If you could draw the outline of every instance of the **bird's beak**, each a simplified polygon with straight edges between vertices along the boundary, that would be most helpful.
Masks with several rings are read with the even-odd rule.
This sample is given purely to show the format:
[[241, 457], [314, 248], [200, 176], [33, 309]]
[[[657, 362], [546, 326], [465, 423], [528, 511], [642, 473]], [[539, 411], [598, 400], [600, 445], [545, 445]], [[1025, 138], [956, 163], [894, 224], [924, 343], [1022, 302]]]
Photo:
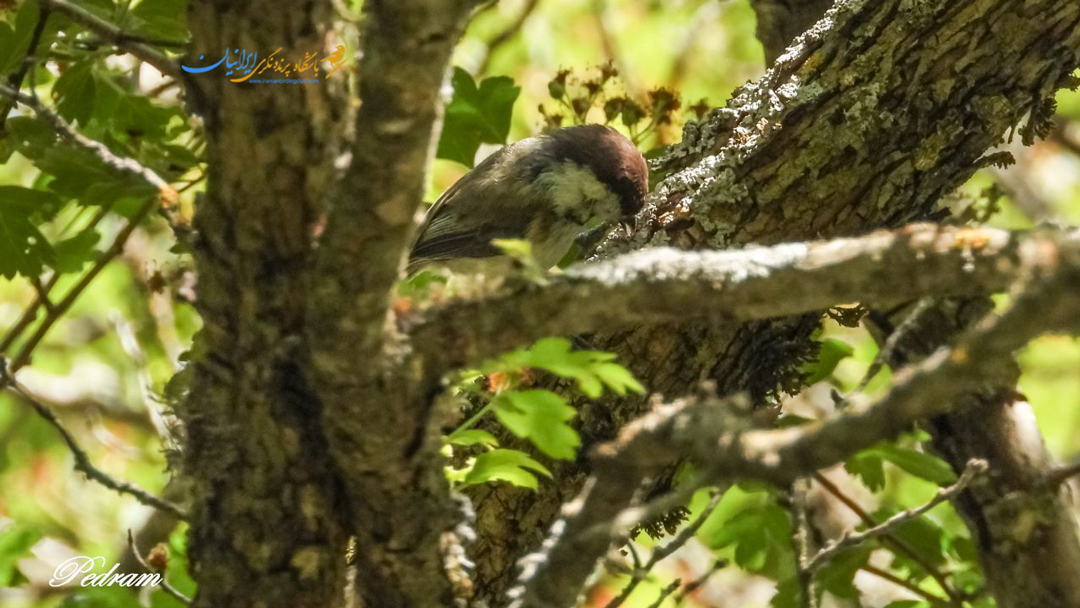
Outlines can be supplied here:
[[623, 232], [624, 237], [629, 238], [632, 236], [636, 227], [636, 216], [631, 216], [621, 219], [619, 222]]

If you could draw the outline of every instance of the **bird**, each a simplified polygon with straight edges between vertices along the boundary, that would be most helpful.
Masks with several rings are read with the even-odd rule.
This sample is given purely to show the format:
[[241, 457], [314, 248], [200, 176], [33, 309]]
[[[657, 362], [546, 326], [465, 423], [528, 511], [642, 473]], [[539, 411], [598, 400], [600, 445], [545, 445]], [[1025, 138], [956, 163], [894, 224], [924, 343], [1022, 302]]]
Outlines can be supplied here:
[[523, 239], [531, 244], [533, 258], [543, 270], [548, 270], [562, 259], [576, 240], [589, 230], [621, 223], [628, 231], [648, 192], [648, 165], [636, 145], [616, 130], [605, 125], [591, 124], [561, 128], [509, 144], [486, 158], [443, 193], [426, 212], [416, 232], [407, 264], [407, 275], [413, 275], [425, 268], [439, 266], [453, 272], [481, 273], [497, 267], [505, 269], [509, 258], [492, 241], [496, 239]]

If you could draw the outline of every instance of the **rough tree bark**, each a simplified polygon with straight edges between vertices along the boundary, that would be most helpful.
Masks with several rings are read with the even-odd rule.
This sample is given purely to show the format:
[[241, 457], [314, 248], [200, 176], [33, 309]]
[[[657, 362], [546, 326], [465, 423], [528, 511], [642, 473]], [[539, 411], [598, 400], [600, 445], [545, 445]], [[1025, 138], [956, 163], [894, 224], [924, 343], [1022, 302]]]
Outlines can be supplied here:
[[[188, 95], [205, 124], [209, 179], [194, 220], [199, 235], [193, 253], [199, 276], [197, 307], [204, 325], [196, 341], [189, 370], [176, 381], [188, 383], [187, 397], [175, 408], [187, 431], [181, 471], [192, 487], [189, 554], [198, 587], [196, 606], [332, 606], [344, 587], [344, 553], [349, 532], [341, 514], [341, 496], [317, 418], [318, 402], [299, 371], [297, 350], [306, 315], [305, 285], [310, 282], [312, 229], [333, 176], [332, 158], [340, 148], [341, 96], [330, 87], [238, 85], [218, 76], [191, 75], [186, 83]], [[188, 17], [194, 41], [188, 65], [200, 65], [198, 57], [216, 58], [238, 45], [259, 53], [281, 47], [302, 52], [321, 51], [332, 20], [330, 1], [310, 0], [285, 10], [271, 2], [257, 0], [240, 3], [192, 1]]]
[[[187, 397], [177, 409], [189, 434], [182, 468], [195, 487], [190, 556], [200, 585], [197, 606], [332, 606], [340, 602], [345, 583], [345, 548], [350, 533], [358, 538], [356, 591], [366, 606], [446, 606], [453, 594], [441, 550], [456, 519], [441, 465], [429, 397], [433, 390], [406, 364], [386, 321], [389, 299], [420, 202], [442, 104], [439, 96], [449, 57], [473, 1], [369, 0], [366, 4], [360, 68], [361, 92], [349, 165], [339, 177], [332, 166], [350, 122], [342, 111], [345, 95], [332, 81], [306, 87], [239, 85], [222, 80], [187, 78], [187, 92], [206, 122], [209, 151], [207, 196], [198, 204], [196, 262], [199, 275], [199, 310], [206, 326], [197, 342]], [[287, 10], [259, 1], [228, 5], [207, 1], [191, 5], [192, 56], [214, 56], [239, 43], [257, 49], [284, 48], [303, 53], [323, 51], [332, 16], [330, 2], [310, 2]]]
[[450, 57], [474, 0], [369, 0], [365, 3], [359, 78], [361, 99], [351, 162], [336, 193], [317, 254], [315, 279], [311, 284], [307, 330], [311, 379], [323, 403], [322, 424], [346, 493], [347, 514], [357, 538], [357, 590], [364, 607], [447, 606], [453, 602], [455, 574], [446, 572], [446, 554], [457, 544], [451, 532], [458, 519], [442, 467], [440, 427], [433, 399], [438, 379], [409, 364], [408, 346], [396, 333], [388, 312], [394, 282], [401, 276], [403, 257], [415, 225], [414, 216], [422, 201], [428, 167], [439, 131], [443, 101], [439, 95]]
[[[1050, 1], [980, 0], [911, 3], [898, 0], [881, 2], [840, 2], [784, 54], [762, 80], [739, 91], [728, 107], [685, 129], [684, 139], [667, 158], [665, 168], [672, 174], [658, 187], [650, 219], [630, 243], [608, 243], [608, 252], [666, 243], [686, 248], [722, 248], [848, 234], [935, 216], [937, 201], [997, 157], [983, 155], [1028, 114], [1023, 139], [1036, 137], [1052, 113], [1051, 94], [1067, 84], [1079, 61], [1080, 7]], [[595, 337], [597, 347], [617, 351], [648, 388], [672, 396], [685, 393], [701, 380], [714, 379], [723, 394], [747, 389], [758, 402], [777, 389], [798, 388], [797, 362], [809, 352], [809, 335], [818, 323], [815, 315], [717, 328], [694, 325], [655, 325]], [[534, 549], [563, 502], [576, 494], [585, 475], [579, 465], [555, 469], [556, 481], [535, 494], [505, 487], [476, 488], [478, 541], [470, 550], [477, 562], [479, 596], [498, 602], [513, 579], [513, 562]], [[611, 437], [614, 431], [643, 411], [645, 402], [633, 399], [580, 404], [582, 432], [587, 441]], [[1024, 573], [1035, 578], [1062, 574], [1060, 568]]]

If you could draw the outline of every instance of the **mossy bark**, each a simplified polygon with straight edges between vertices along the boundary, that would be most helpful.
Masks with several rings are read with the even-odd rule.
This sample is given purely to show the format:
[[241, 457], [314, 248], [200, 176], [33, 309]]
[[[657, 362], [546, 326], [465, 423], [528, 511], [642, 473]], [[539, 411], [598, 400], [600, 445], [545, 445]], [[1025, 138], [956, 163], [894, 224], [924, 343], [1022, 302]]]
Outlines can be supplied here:
[[[204, 120], [207, 146], [207, 191], [196, 203], [194, 256], [199, 277], [197, 308], [203, 321], [187, 370], [176, 382], [188, 384], [186, 396], [176, 409], [187, 433], [180, 470], [192, 490], [189, 554], [192, 572], [199, 585], [194, 605], [221, 608], [248, 606], [327, 607], [340, 600], [345, 580], [344, 554], [349, 533], [342, 512], [342, 498], [318, 421], [319, 401], [304, 381], [300, 345], [307, 314], [305, 285], [309, 282], [313, 228], [332, 177], [332, 157], [341, 149], [342, 97], [333, 78], [317, 85], [234, 83], [221, 70], [188, 76], [186, 90], [191, 109]], [[281, 47], [291, 61], [321, 50], [333, 16], [329, 1], [313, 0], [286, 8], [264, 0], [241, 3], [192, 1], [188, 20], [194, 41], [187, 65], [201, 65], [197, 57], [217, 58], [239, 46], [262, 57]]]

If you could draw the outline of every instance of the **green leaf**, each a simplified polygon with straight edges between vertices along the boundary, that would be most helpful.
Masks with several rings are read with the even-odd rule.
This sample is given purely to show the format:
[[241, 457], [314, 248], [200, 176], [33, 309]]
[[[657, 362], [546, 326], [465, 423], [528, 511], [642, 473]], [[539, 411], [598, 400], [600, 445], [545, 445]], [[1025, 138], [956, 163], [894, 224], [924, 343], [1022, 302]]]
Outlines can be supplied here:
[[0, 144], [9, 145], [11, 151], [17, 151], [27, 158], [33, 160], [39, 158], [46, 150], [51, 148], [55, 145], [56, 135], [50, 128], [41, 121], [29, 116], [13, 116], [8, 118], [5, 127], [8, 133], [6, 137], [0, 139]]
[[767, 550], [767, 537], [761, 530], [752, 530], [740, 539], [735, 548], [735, 560], [738, 565], [749, 572], [758, 572], [764, 568], [768, 557]]
[[180, 116], [180, 109], [173, 107], [159, 106], [146, 97], [121, 86], [113, 74], [96, 69], [92, 71], [97, 94], [94, 113], [95, 119], [104, 125], [121, 138], [146, 138], [158, 141], [164, 140], [168, 135], [168, 127], [172, 118]]
[[29, 551], [42, 537], [42, 532], [17, 524], [13, 524], [0, 531], [0, 588], [12, 587], [25, 579], [17, 567], [17, 561], [27, 555]]
[[[21, 43], [12, 26], [4, 22], [0, 22], [0, 73], [9, 73], [17, 68], [20, 54], [17, 52]], [[36, 7], [36, 3], [29, 2], [25, 2], [23, 6], [30, 5]]]
[[800, 608], [800, 590], [797, 577], [792, 576], [780, 581], [777, 586], [777, 592], [773, 597], [770, 604], [771, 608]]
[[861, 545], [843, 551], [832, 559], [817, 572], [817, 580], [822, 589], [826, 590], [840, 598], [853, 599], [858, 597], [859, 593], [853, 582], [858, 570], [866, 564], [874, 548], [870, 545]]
[[188, 1], [184, 0], [156, 0], [150, 1], [144, 0], [136, 5], [130, 12], [132, 19], [129, 25], [135, 33], [154, 38], [181, 43], [185, 42], [189, 39], [188, 31], [184, 18]]
[[868, 450], [912, 475], [930, 481], [939, 485], [947, 485], [955, 482], [958, 478], [950, 465], [941, 459], [927, 453], [907, 448], [903, 448], [891, 443], [884, 442]]
[[516, 450], [504, 449], [498, 449], [479, 455], [471, 468], [462, 485], [473, 485], [494, 480], [506, 481], [514, 485], [535, 490], [538, 484], [536, 477], [532, 471], [551, 478], [551, 474], [547, 468], [524, 453]]
[[808, 375], [807, 384], [813, 384], [829, 377], [842, 360], [851, 356], [854, 352], [854, 348], [850, 345], [837, 339], [828, 338], [820, 342], [818, 355], [815, 361], [805, 364], [801, 370]]
[[[16, 13], [11, 24], [0, 23], [0, 75], [6, 77], [19, 69], [26, 56], [33, 33], [37, 25], [39, 17], [39, 6], [37, 2], [23, 2]], [[40, 59], [42, 49], [48, 49], [59, 27], [59, 19], [54, 17], [44, 29], [38, 44], [38, 56]]]
[[49, 184], [49, 189], [66, 198], [77, 198], [85, 205], [105, 205], [126, 197], [142, 199], [154, 193], [154, 188], [140, 178], [129, 173], [123, 173], [107, 165], [90, 152], [66, 146], [57, 146], [44, 152], [36, 162], [37, 168], [55, 177]]
[[984, 588], [986, 584], [985, 577], [982, 572], [978, 567], [974, 567], [975, 562], [972, 563], [973, 568], [952, 572], [951, 579], [956, 589], [964, 593], [974, 595]]
[[[943, 565], [947, 562], [945, 539], [945, 532], [935, 523], [924, 515], [904, 523], [892, 531], [891, 535], [899, 540], [922, 558], [922, 560], [936, 566]], [[874, 515], [877, 521], [883, 521], [896, 513], [891, 510], [878, 510]], [[910, 564], [914, 568], [923, 571], [922, 565]]]
[[455, 67], [451, 80], [454, 92], [451, 101], [446, 108], [443, 126], [436, 157], [457, 161], [469, 167], [473, 166], [477, 149], [482, 143], [504, 144], [508, 135], [513, 105], [520, 91], [511, 78], [499, 76], [484, 79], [478, 87], [467, 71]]
[[634, 379], [630, 372], [613, 361], [616, 356], [612, 353], [593, 351], [572, 351], [570, 341], [564, 338], [546, 338], [539, 341], [527, 350], [514, 352], [503, 357], [502, 362], [485, 365], [485, 372], [504, 371], [508, 368], [527, 367], [543, 369], [562, 377], [576, 380], [582, 393], [591, 398], [597, 398], [602, 394], [604, 385], [619, 394], [624, 394], [628, 391], [644, 392], [644, 387]]
[[845, 470], [850, 474], [857, 477], [872, 491], [877, 492], [883, 489], [885, 485], [885, 479], [883, 461], [880, 456], [869, 451], [864, 451], [852, 455], [844, 464]]
[[52, 94], [56, 101], [56, 108], [59, 115], [70, 122], [76, 122], [84, 128], [93, 114], [95, 97], [95, 81], [93, 76], [90, 62], [86, 61], [75, 64], [64, 71], [55, 82], [52, 90]]
[[190, 150], [183, 146], [168, 143], [148, 142], [142, 148], [141, 160], [143, 164], [152, 168], [164, 177], [169, 176], [178, 177], [200, 162], [199, 158]]
[[57, 259], [50, 265], [57, 271], [62, 273], [79, 272], [84, 265], [94, 259], [97, 253], [95, 247], [101, 236], [96, 230], [86, 230], [73, 237], [60, 241], [53, 246]]
[[530, 440], [540, 451], [553, 458], [572, 460], [581, 442], [578, 433], [565, 422], [575, 417], [575, 410], [567, 404], [563, 397], [546, 390], [506, 391], [497, 397], [493, 403], [494, 412], [499, 421], [509, 430], [517, 436]]
[[745, 536], [761, 529], [761, 519], [752, 508], [737, 513], [726, 522], [710, 539], [710, 544], [717, 548], [723, 548], [740, 541]]
[[737, 564], [744, 569], [751, 572], [762, 572], [770, 560], [774, 562], [782, 555], [791, 553], [791, 526], [788, 513], [771, 501], [754, 508], [746, 508], [733, 516], [714, 532], [709, 540], [711, 546], [720, 548], [735, 545], [734, 557]]
[[47, 192], [13, 186], [0, 186], [0, 276], [10, 279], [19, 274], [26, 276], [34, 276], [40, 273], [42, 265], [53, 261], [55, 255], [48, 241], [33, 223], [32, 218], [45, 207], [60, 205], [56, 195]]
[[489, 432], [478, 429], [468, 429], [457, 433], [451, 434], [448, 438], [449, 443], [461, 446], [482, 445], [494, 447], [499, 445], [497, 438]]
[[629, 370], [619, 364], [602, 362], [594, 365], [592, 369], [602, 382], [618, 395], [623, 396], [629, 392], [640, 393], [646, 392], [644, 388], [637, 380]]

